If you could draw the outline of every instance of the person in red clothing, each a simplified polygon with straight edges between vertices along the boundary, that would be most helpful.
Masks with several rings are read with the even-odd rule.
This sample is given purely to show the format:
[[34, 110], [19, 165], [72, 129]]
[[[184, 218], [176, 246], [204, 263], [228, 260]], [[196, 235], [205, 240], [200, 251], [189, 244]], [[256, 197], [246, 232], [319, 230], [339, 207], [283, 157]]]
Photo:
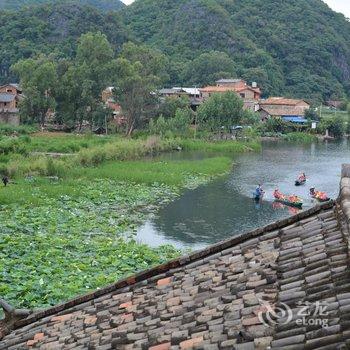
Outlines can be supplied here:
[[301, 183], [302, 182], [306, 181], [306, 174], [303, 172], [304, 173], [300, 174], [298, 179]]

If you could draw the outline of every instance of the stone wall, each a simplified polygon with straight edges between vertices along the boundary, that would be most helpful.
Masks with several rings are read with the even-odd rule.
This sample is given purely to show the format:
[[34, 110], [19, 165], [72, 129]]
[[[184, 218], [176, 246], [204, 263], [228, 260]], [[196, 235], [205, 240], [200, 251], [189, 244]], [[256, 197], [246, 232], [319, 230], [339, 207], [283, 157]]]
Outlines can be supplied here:
[[10, 124], [15, 126], [19, 126], [20, 122], [20, 117], [18, 113], [11, 113], [6, 111], [2, 111], [0, 108], [0, 123]]

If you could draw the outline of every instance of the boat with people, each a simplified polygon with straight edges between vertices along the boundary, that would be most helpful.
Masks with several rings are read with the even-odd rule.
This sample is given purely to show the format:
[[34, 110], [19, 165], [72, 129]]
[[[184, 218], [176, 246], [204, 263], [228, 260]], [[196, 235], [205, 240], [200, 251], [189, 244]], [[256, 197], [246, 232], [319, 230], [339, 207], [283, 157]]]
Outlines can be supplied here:
[[295, 182], [295, 186], [301, 186], [305, 184], [307, 180], [305, 173], [302, 173]]
[[275, 201], [283, 204], [287, 206], [289, 206], [302, 209], [303, 203], [302, 199], [295, 195], [289, 195], [291, 196], [284, 195], [277, 189], [276, 188], [273, 194]]
[[320, 202], [326, 202], [330, 200], [330, 199], [326, 193], [324, 192], [318, 191], [314, 189], [316, 188], [310, 188], [310, 196]]

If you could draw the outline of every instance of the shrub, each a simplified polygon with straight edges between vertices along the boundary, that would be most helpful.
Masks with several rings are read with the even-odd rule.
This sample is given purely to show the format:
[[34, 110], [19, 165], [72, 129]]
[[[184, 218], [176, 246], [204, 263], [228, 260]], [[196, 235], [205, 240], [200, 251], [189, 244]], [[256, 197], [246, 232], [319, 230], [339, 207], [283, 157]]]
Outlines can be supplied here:
[[314, 142], [318, 140], [316, 136], [308, 133], [298, 132], [292, 132], [294, 133], [289, 133], [285, 136], [285, 140], [289, 142], [304, 143], [310, 143]]
[[169, 138], [176, 136], [189, 136], [189, 131], [190, 125], [193, 119], [193, 112], [188, 108], [183, 109], [177, 109], [174, 118], [165, 119], [162, 115], [155, 122], [152, 118], [149, 127], [151, 134], [165, 136]]
[[27, 154], [27, 148], [26, 144], [28, 143], [28, 140], [15, 137], [5, 137], [0, 140], [0, 154], [6, 155], [11, 153], [26, 154]]
[[318, 131], [319, 132], [324, 134], [327, 130], [329, 131], [330, 135], [336, 138], [341, 138], [344, 134], [346, 130], [346, 127], [345, 122], [343, 118], [339, 116], [335, 116], [331, 117], [323, 118], [319, 124], [317, 129]]

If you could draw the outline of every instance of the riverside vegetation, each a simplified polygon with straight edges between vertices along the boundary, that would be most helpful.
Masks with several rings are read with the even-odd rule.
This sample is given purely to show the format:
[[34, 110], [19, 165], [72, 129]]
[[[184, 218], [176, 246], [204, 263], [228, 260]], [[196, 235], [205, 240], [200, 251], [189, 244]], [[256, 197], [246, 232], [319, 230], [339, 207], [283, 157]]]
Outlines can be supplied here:
[[[152, 137], [142, 140], [125, 139], [115, 136], [104, 137], [51, 134], [29, 134], [15, 137], [2, 135], [0, 142], [0, 171], [10, 176], [12, 184], [0, 188], [0, 266], [1, 272], [0, 295], [18, 307], [45, 307], [104, 286], [128, 275], [176, 257], [182, 253], [171, 246], [153, 248], [135, 241], [134, 234], [138, 226], [150, 215], [156, 213], [157, 209], [179, 196], [183, 188], [194, 188], [226, 173], [232, 165], [232, 153], [259, 149], [259, 144], [252, 142], [207, 142], [202, 140], [166, 139]], [[153, 156], [180, 148], [188, 150], [206, 149], [212, 151], [213, 157], [192, 161], [165, 161]], [[41, 152], [60, 152], [60, 158], [49, 157]]]

